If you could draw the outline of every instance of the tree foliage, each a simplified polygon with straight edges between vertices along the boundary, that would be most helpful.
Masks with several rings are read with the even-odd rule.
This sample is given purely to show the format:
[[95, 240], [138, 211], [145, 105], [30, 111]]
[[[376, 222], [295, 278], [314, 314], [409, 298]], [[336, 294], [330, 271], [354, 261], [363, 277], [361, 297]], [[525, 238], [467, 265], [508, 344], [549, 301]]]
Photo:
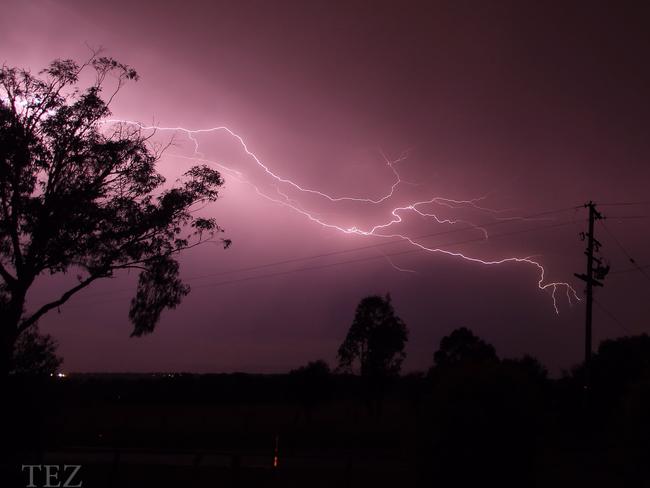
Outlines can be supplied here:
[[439, 350], [434, 353], [434, 363], [436, 367], [446, 367], [465, 362], [475, 362], [477, 363], [497, 361], [498, 359], [495, 349], [492, 345], [479, 338], [468, 328], [462, 327], [455, 330], [449, 335], [442, 338]]
[[328, 400], [331, 394], [332, 384], [332, 377], [329, 365], [323, 360], [311, 361], [306, 365], [290, 371], [289, 375], [291, 386], [292, 396], [296, 398], [301, 404], [308, 418], [314, 408]]
[[[45, 314], [63, 304], [76, 293], [99, 279], [112, 277], [118, 270], [135, 269], [140, 272], [137, 291], [128, 314], [134, 326], [133, 335], [138, 336], [153, 331], [163, 309], [175, 307], [190, 290], [179, 278], [179, 267], [175, 257], [178, 252], [201, 243], [222, 231], [213, 219], [194, 216], [197, 203], [215, 201], [223, 181], [218, 172], [205, 166], [194, 166], [175, 186], [165, 185], [165, 179], [155, 168], [163, 149], [154, 145], [150, 136], [134, 125], [108, 122], [109, 105], [123, 84], [138, 77], [133, 69], [112, 59], [95, 54], [82, 65], [70, 60], [56, 60], [36, 76], [27, 70], [3, 66], [0, 71], [0, 278], [0, 318], [4, 361], [8, 357], [19, 335], [37, 322]], [[25, 310], [26, 293], [40, 275], [76, 272], [76, 282], [56, 299], [30, 311]], [[89, 75], [93, 80], [84, 88], [80, 86]]]
[[338, 350], [339, 368], [345, 371], [351, 371], [354, 362], [359, 361], [361, 376], [382, 376], [398, 374], [405, 355], [404, 348], [408, 338], [408, 330], [402, 319], [397, 316], [392, 305], [390, 295], [383, 297], [374, 295], [364, 298], [357, 307], [355, 317], [344, 341]]
[[499, 359], [493, 346], [474, 334], [469, 328], [461, 327], [441, 339], [439, 350], [434, 353], [434, 365], [429, 374], [429, 394], [419, 435], [421, 471], [428, 485], [438, 483], [444, 486], [473, 486], [483, 484], [503, 486], [529, 486], [533, 484], [527, 477], [532, 472], [530, 464], [534, 454], [534, 441], [541, 431], [547, 406], [544, 395], [547, 386], [546, 369], [534, 358], [528, 356], [518, 359]]
[[35, 324], [21, 334], [16, 343], [14, 354], [12, 373], [16, 374], [45, 375], [50, 375], [55, 374], [63, 362], [62, 358], [55, 353], [59, 344], [48, 334], [41, 334]]

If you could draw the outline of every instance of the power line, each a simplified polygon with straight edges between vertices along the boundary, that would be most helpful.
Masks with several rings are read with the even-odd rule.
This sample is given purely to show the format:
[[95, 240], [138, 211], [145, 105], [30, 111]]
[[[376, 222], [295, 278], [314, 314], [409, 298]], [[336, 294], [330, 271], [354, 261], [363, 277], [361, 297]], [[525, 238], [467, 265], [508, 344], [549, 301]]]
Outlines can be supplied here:
[[[254, 280], [279, 276], [299, 272], [323, 269], [348, 264], [363, 262], [385, 258], [423, 252], [423, 249], [411, 249], [403, 251], [375, 256], [370, 256], [320, 265], [300, 268], [253, 276], [202, 284], [193, 287], [193, 289], [222, 286], [232, 284]], [[492, 239], [510, 236], [540, 230], [545, 230], [574, 224], [571, 222], [563, 222], [546, 226], [524, 229], [496, 235], [491, 237]], [[484, 241], [484, 238], [474, 238], [462, 241], [452, 242], [439, 247], [442, 248], [469, 243]], [[101, 302], [95, 302], [85, 303], [84, 305], [99, 303], [107, 303], [115, 300], [108, 300]], [[115, 292], [106, 292], [100, 295], [107, 295], [124, 292], [117, 291]], [[371, 248], [376, 246], [367, 246]]]
[[[369, 256], [361, 258], [339, 262], [325, 264], [321, 265], [290, 270], [265, 275], [261, 275], [222, 282], [204, 284], [194, 287], [199, 288], [229, 284], [234, 282], [245, 281], [253, 279], [271, 277], [296, 272], [327, 268], [340, 265], [368, 261], [383, 258], [423, 252], [427, 252], [422, 249], [409, 249], [409, 250], [376, 256]], [[569, 225], [573, 222], [564, 222], [557, 224], [541, 227], [527, 229], [500, 234], [492, 237], [492, 239], [514, 235], [539, 230], [544, 230]], [[452, 246], [481, 241], [486, 240], [483, 238], [476, 238], [463, 241], [459, 241], [439, 246], [440, 249]]]
[[[297, 262], [353, 252], [406, 242], [402, 239], [397, 238], [389, 241], [325, 253], [273, 262], [260, 265], [208, 274], [191, 276], [186, 278], [188, 280], [209, 277], [219, 276], [241, 272], [248, 271]], [[465, 227], [420, 235], [412, 238], [412, 240], [425, 239], [471, 230], [471, 228]], [[568, 207], [562, 209], [546, 211], [521, 217], [521, 219], [531, 219], [575, 209], [581, 207]], [[509, 223], [513, 220], [501, 220], [487, 223], [480, 226], [482, 228]], [[472, 242], [486, 240], [483, 238], [470, 241]], [[382, 237], [380, 234], [373, 237]]]
[[[242, 272], [251, 271], [276, 266], [352, 252], [403, 242], [402, 238], [380, 243], [336, 251], [280, 261], [254, 266], [205, 275], [191, 276], [184, 279], [187, 281]], [[221, 286], [240, 282], [277, 276], [291, 273], [331, 267], [341, 265], [421, 252], [422, 248], [380, 255], [310, 267], [267, 274], [194, 286], [194, 288], [201, 288], [209, 286]], [[490, 240], [501, 237], [525, 233], [538, 230], [544, 230], [574, 224], [575, 220], [542, 227], [535, 227], [491, 236]], [[582, 208], [584, 206], [573, 206], [541, 212], [520, 217], [525, 220]], [[462, 229], [455, 229], [422, 235], [412, 238], [417, 239], [430, 238], [470, 230], [466, 227]], [[442, 248], [474, 242], [485, 241], [483, 237], [448, 243], [438, 247]], [[87, 295], [83, 298], [89, 298], [128, 292], [116, 290]], [[509, 220], [501, 220], [484, 224], [480, 227], [489, 227], [513, 222]], [[106, 303], [113, 300], [87, 303], [85, 305], [96, 303]]]
[[[189, 276], [185, 278], [185, 281], [221, 276], [243, 272], [253, 271], [277, 266], [315, 259], [360, 251], [405, 242], [403, 239], [398, 238], [378, 243], [341, 250], [334, 251], [302, 257], [294, 258], [258, 265], [246, 267], [206, 274]], [[412, 238], [413, 240], [426, 239], [471, 230], [471, 228], [464, 227], [420, 235]], [[521, 219], [532, 219], [548, 215], [565, 212], [571, 210], [582, 208], [582, 206], [574, 206], [554, 210], [550, 210], [521, 217]], [[512, 220], [501, 220], [494, 222], [489, 222], [480, 226], [481, 228], [491, 227], [508, 223], [512, 223]], [[462, 241], [459, 243], [453, 243], [445, 244], [445, 246], [486, 240], [483, 238], [467, 241]], [[107, 292], [98, 293], [85, 295], [85, 298], [107, 294]], [[524, 230], [524, 232], [537, 229], [537, 226], [535, 228]], [[378, 235], [374, 237], [382, 237]]]
[[631, 335], [633, 334], [631, 330], [624, 325], [618, 318], [601, 304], [598, 300], [594, 299], [594, 301], [598, 307], [624, 331]]
[[613, 239], [618, 246], [637, 270], [650, 282], [650, 275], [647, 274], [642, 267], [639, 266], [636, 261], [622, 244], [616, 236], [607, 226], [604, 222], [601, 222], [602, 226]]
[[630, 216], [609, 216], [608, 219], [613, 220], [622, 220], [641, 219], [649, 219], [650, 217], [650, 216], [646, 215], [634, 215]]
[[610, 272], [610, 274], [615, 274], [626, 273], [630, 272], [637, 271], [640, 269], [645, 269], [650, 268], [650, 264], [645, 264], [647, 265], [642, 265], [629, 268], [627, 268], [620, 270], [615, 270]]
[[635, 202], [621, 202], [603, 203], [599, 203], [600, 206], [635, 206], [650, 205], [650, 201], [639, 201]]

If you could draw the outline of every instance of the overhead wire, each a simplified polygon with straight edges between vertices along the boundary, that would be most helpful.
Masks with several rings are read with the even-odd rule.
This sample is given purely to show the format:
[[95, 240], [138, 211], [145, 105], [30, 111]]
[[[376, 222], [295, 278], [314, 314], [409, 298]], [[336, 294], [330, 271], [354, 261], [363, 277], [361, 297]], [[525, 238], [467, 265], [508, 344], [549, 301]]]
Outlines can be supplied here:
[[[191, 288], [196, 289], [221, 286], [248, 281], [285, 275], [299, 272], [323, 269], [347, 264], [351, 264], [398, 256], [423, 252], [423, 249], [410, 249], [403, 251], [363, 257], [354, 259], [319, 265], [281, 271], [259, 275], [196, 285]], [[573, 224], [572, 220], [545, 226], [539, 226], [495, 235], [490, 238], [494, 239], [536, 231], [562, 227]], [[439, 247], [441, 248], [482, 241], [484, 241], [484, 238], [474, 238], [448, 243]], [[102, 295], [111, 294], [111, 292], [107, 292]], [[192, 281], [189, 278], [184, 281]], [[86, 301], [84, 305], [90, 304]], [[365, 246], [368, 247], [376, 247], [374, 246]], [[108, 301], [103, 301], [102, 304]]]
[[650, 201], [639, 201], [635, 202], [616, 202], [602, 203], [598, 203], [598, 206], [637, 206], [650, 205]]
[[617, 325], [626, 332], [631, 335], [633, 334], [631, 330], [627, 327], [611, 312], [606, 308], [597, 300], [594, 297], [593, 300], [600, 309], [603, 312]]
[[[223, 286], [243, 282], [285, 275], [299, 272], [322, 269], [338, 266], [363, 262], [423, 252], [423, 249], [411, 249], [403, 251], [364, 257], [319, 265], [281, 271], [196, 285], [192, 285], [194, 289]], [[255, 271], [272, 267], [360, 251], [403, 242], [402, 238], [389, 241], [351, 248], [284, 260], [214, 273], [190, 276], [184, 279], [186, 282], [225, 275]], [[575, 220], [543, 226], [539, 226], [493, 235], [488, 240], [536, 231], [550, 229], [575, 224]], [[521, 219], [531, 219], [578, 209], [583, 206], [572, 206], [563, 208], [541, 212], [521, 217]], [[412, 239], [426, 239], [471, 230], [467, 227], [420, 235]], [[486, 241], [485, 237], [480, 237], [447, 243], [438, 247], [442, 248], [476, 242]], [[127, 292], [123, 290], [116, 290], [97, 293], [92, 295], [87, 295], [82, 298], [89, 298]], [[509, 220], [500, 220], [484, 224], [480, 227], [489, 227], [513, 222]], [[104, 303], [115, 300], [104, 301], [92, 303]], [[621, 216], [620, 218], [627, 218], [631, 216]], [[86, 306], [91, 303], [84, 302]]]
[[599, 220], [601, 225], [612, 238], [617, 245], [636, 269], [650, 282], [650, 276], [645, 272], [644, 268], [640, 267], [636, 261], [617, 237], [608, 227], [603, 220]]
[[[305, 261], [344, 254], [396, 244], [404, 243], [403, 239], [397, 238], [382, 242], [340, 250], [300, 257], [293, 258], [257, 265], [212, 273], [197, 275], [191, 275], [183, 279], [186, 281], [246, 272]], [[470, 231], [471, 227], [463, 227], [425, 234], [414, 237], [413, 240], [427, 239], [456, 233]], [[541, 212], [521, 217], [523, 219], [532, 219], [576, 209], [581, 208], [581, 206], [574, 206]], [[482, 228], [490, 227], [514, 222], [511, 220], [498, 220], [500, 221], [490, 222], [481, 225]], [[445, 246], [461, 244], [472, 242], [485, 241], [485, 237], [481, 237], [468, 241], [454, 242], [445, 244]], [[88, 294], [84, 297], [89, 297], [98, 295], [102, 295], [107, 292]], [[420, 248], [412, 252], [423, 252]], [[497, 235], [490, 238], [499, 237]], [[528, 232], [527, 228], [524, 232]], [[521, 231], [514, 231], [517, 233]], [[375, 237], [382, 237], [378, 235]]]

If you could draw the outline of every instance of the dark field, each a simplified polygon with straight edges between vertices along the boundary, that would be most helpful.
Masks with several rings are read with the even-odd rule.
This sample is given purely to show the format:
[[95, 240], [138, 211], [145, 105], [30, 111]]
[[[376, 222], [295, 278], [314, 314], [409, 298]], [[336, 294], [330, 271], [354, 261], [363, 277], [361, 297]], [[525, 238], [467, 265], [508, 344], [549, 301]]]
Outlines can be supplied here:
[[[199, 486], [436, 486], [467, 486], [485, 480], [497, 481], [500, 486], [620, 486], [624, 483], [647, 486], [646, 437], [633, 412], [592, 400], [589, 407], [569, 379], [519, 387], [510, 383], [507, 391], [485, 390], [477, 380], [451, 387], [432, 386], [431, 379], [416, 375], [393, 379], [390, 383], [371, 388], [358, 377], [335, 375], [309, 386], [290, 375], [231, 375], [74, 375], [64, 378], [14, 381], [13, 386], [25, 401], [8, 414], [11, 420], [3, 436], [9, 445], [3, 469], [12, 486], [26, 486], [27, 473], [19, 471], [22, 464], [81, 465], [78, 477], [85, 487]], [[277, 467], [273, 463], [277, 441]]]

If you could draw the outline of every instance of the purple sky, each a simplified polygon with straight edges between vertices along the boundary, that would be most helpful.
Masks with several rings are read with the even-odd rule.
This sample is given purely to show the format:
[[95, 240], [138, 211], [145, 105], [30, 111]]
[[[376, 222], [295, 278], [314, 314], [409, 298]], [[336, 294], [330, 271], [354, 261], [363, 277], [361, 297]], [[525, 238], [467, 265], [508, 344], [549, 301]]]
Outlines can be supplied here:
[[[0, 62], [39, 70], [55, 57], [87, 58], [86, 43], [138, 69], [142, 80], [124, 88], [112, 109], [116, 118], [196, 129], [225, 125], [242, 136], [249, 148], [273, 173], [329, 195], [378, 199], [389, 191], [395, 179], [380, 152], [395, 160], [406, 149], [409, 157], [395, 166], [403, 180], [390, 200], [377, 204], [329, 201], [317, 195], [301, 193], [266, 176], [233, 138], [221, 132], [196, 136], [205, 157], [230, 166], [266, 194], [282, 200], [274, 185], [295, 205], [326, 223], [364, 229], [391, 219], [391, 209], [436, 196], [462, 200], [485, 196], [479, 205], [508, 211], [496, 213], [431, 205], [420, 210], [489, 226], [490, 239], [481, 242], [482, 232], [465, 224], [441, 224], [410, 211], [401, 214], [405, 222], [382, 232], [416, 236], [455, 231], [417, 242], [487, 260], [531, 256], [545, 267], [547, 281], [569, 281], [582, 296], [582, 285], [572, 274], [584, 270], [583, 244], [576, 235], [585, 228], [585, 210], [548, 214], [550, 220], [504, 221], [495, 218], [522, 216], [579, 205], [591, 199], [601, 203], [650, 201], [649, 124], [648, 8], [594, 7], [593, 2], [552, 7], [509, 2], [406, 2], [173, 2], [9, 1], [0, 20]], [[165, 313], [154, 335], [129, 340], [128, 305], [136, 277], [125, 275], [90, 288], [42, 321], [41, 328], [58, 338], [67, 371], [283, 371], [321, 357], [333, 363], [358, 301], [368, 294], [391, 292], [395, 307], [411, 330], [405, 370], [428, 368], [441, 336], [465, 325], [494, 344], [503, 357], [532, 353], [556, 372], [581, 360], [584, 305], [568, 306], [563, 289], [558, 289], [558, 316], [549, 292], [537, 289], [538, 270], [527, 262], [488, 266], [425, 251], [385, 257], [413, 249], [406, 241], [387, 245], [385, 238], [353, 235], [322, 226], [293, 209], [259, 197], [252, 186], [225, 172], [226, 186], [219, 201], [202, 211], [216, 217], [234, 243], [226, 252], [210, 244], [182, 255], [182, 272], [194, 289], [178, 309]], [[621, 323], [595, 308], [594, 343], [608, 337], [647, 330], [649, 280], [638, 272], [611, 274], [596, 299]], [[650, 264], [648, 218], [612, 218], [650, 215], [650, 205], [601, 207], [610, 230], [640, 264]], [[161, 171], [170, 178], [186, 169], [194, 148], [187, 136], [177, 132], [175, 142], [161, 162]], [[614, 271], [631, 267], [625, 255], [601, 226], [596, 231]], [[61, 292], [67, 278], [42, 280], [31, 298], [33, 304]], [[236, 270], [322, 254], [329, 256], [244, 271]]]

